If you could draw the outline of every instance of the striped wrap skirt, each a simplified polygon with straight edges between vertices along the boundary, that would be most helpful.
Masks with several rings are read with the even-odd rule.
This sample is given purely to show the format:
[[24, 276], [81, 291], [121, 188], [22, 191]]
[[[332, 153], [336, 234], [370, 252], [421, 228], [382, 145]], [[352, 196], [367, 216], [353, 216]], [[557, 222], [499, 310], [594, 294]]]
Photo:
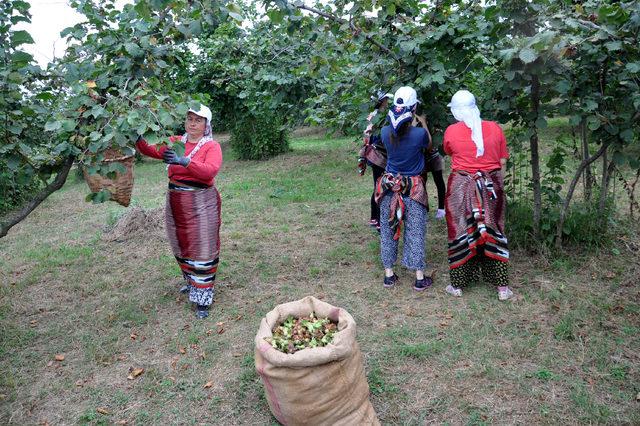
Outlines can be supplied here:
[[167, 192], [165, 213], [166, 231], [174, 255], [190, 288], [189, 295], [189, 300], [200, 305], [211, 305], [213, 301], [215, 281], [219, 260], [220, 243], [219, 234], [221, 219], [221, 199], [218, 191], [214, 186], [202, 188], [171, 181]]

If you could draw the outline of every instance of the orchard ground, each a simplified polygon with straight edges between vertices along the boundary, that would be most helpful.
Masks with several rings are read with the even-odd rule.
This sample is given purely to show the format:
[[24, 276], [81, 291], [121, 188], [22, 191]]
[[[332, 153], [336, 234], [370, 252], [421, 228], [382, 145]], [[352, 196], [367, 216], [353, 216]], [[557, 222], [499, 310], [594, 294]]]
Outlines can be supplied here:
[[[443, 292], [448, 280], [446, 257], [446, 226], [432, 219], [428, 227], [427, 260], [435, 270], [435, 287], [419, 295], [412, 290], [413, 273], [399, 268], [400, 284], [392, 290], [383, 289], [377, 234], [367, 226], [372, 176], [357, 177], [354, 139], [314, 135], [292, 139], [292, 152], [264, 162], [236, 162], [224, 142], [225, 162], [217, 180], [223, 203], [222, 248], [216, 301], [209, 319], [199, 322], [178, 289], [181, 279], [158, 217], [162, 209], [152, 211], [149, 223], [112, 238], [112, 227], [133, 211], [110, 203], [95, 205], [85, 202], [86, 184], [73, 178], [0, 242], [0, 424], [275, 424], [253, 365], [253, 340], [260, 320], [274, 305], [312, 295], [348, 310], [356, 320], [373, 404], [383, 424], [516, 424], [640, 423], [640, 367], [639, 226], [629, 223], [611, 245], [593, 249], [569, 248], [558, 254], [534, 255], [521, 250], [512, 251], [511, 275], [516, 299], [499, 303], [493, 289], [479, 285], [465, 290], [463, 298], [452, 298]], [[166, 182], [164, 165], [150, 160], [136, 165], [133, 205], [148, 210], [163, 207]], [[432, 208], [437, 204], [432, 181], [428, 182]]]

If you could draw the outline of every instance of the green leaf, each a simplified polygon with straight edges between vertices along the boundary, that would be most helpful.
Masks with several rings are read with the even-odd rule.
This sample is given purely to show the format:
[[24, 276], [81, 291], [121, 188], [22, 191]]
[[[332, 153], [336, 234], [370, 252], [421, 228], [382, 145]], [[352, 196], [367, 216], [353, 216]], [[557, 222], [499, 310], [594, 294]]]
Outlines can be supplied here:
[[63, 120], [61, 124], [63, 130], [69, 132], [74, 130], [76, 126], [76, 121], [72, 120]]
[[176, 142], [172, 147], [172, 148], [176, 153], [179, 156], [184, 156], [185, 150], [185, 144], [184, 144], [180, 142]]
[[538, 58], [538, 54], [533, 49], [529, 48], [523, 48], [519, 53], [519, 58], [526, 64], [533, 62]]
[[19, 51], [17, 51], [11, 55], [11, 62], [17, 65], [25, 65], [34, 60], [32, 55], [25, 52]]
[[7, 159], [7, 165], [11, 171], [17, 171], [21, 162], [21, 161], [20, 157], [14, 154]]
[[571, 126], [577, 126], [581, 123], [582, 119], [582, 117], [578, 115], [575, 115], [570, 117], [569, 122]]
[[632, 142], [634, 138], [634, 131], [631, 129], [630, 128], [623, 130], [619, 135], [620, 139], [628, 143]]
[[589, 129], [593, 131], [597, 130], [601, 126], [601, 122], [599, 118], [595, 116], [592, 115], [587, 118], [587, 125]]
[[124, 44], [125, 48], [125, 49], [131, 56], [136, 57], [143, 56], [144, 52], [136, 43], [130, 42], [128, 42]]
[[626, 158], [625, 154], [619, 151], [615, 151], [613, 154], [613, 160], [615, 164], [619, 166], [623, 166], [626, 162]]
[[37, 95], [36, 96], [37, 99], [44, 100], [46, 101], [55, 99], [55, 97], [52, 93], [48, 92], [42, 92]]
[[18, 124], [11, 124], [7, 126], [7, 128], [12, 134], [16, 135], [20, 135], [22, 132], [24, 128], [24, 127]]
[[622, 50], [622, 43], [619, 41], [614, 41], [606, 43], [604, 45], [608, 51], [612, 52]]
[[134, 6], [134, 10], [141, 16], [146, 19], [147, 19], [151, 18], [151, 11], [147, 2], [146, 1], [142, 1], [140, 2]]
[[632, 73], [636, 73], [640, 72], [640, 62], [631, 62], [626, 64], [625, 68], [628, 72]]
[[281, 23], [284, 17], [284, 12], [279, 9], [274, 9], [267, 11], [267, 15], [271, 21], [275, 24], [277, 24]]
[[56, 120], [57, 121], [50, 121], [45, 124], [45, 131], [55, 131], [61, 128], [62, 124], [61, 122]]
[[22, 44], [33, 44], [34, 42], [33, 38], [31, 36], [28, 32], [23, 30], [19, 30], [12, 33], [11, 40], [11, 47], [15, 47]]
[[560, 80], [556, 85], [556, 90], [561, 94], [567, 94], [571, 86], [571, 83], [567, 80]]
[[544, 117], [540, 117], [536, 120], [535, 125], [538, 129], [545, 129], [547, 126], [547, 122], [545, 118]]

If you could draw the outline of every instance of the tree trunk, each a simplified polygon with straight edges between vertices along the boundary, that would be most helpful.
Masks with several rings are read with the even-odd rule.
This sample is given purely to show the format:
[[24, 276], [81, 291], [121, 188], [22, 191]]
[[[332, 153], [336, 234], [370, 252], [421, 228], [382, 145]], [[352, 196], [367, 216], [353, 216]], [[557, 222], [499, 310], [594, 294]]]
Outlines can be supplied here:
[[55, 179], [36, 195], [34, 197], [31, 201], [20, 210], [14, 214], [9, 216], [5, 221], [4, 217], [0, 223], [0, 238], [5, 237], [10, 229], [25, 218], [40, 204], [50, 195], [61, 188], [64, 184], [75, 159], [75, 156], [68, 156], [65, 160], [57, 174]]
[[[585, 167], [584, 172], [583, 184], [584, 186], [584, 199], [587, 204], [591, 200], [592, 192], [592, 185], [593, 179], [591, 171], [590, 163]], [[583, 153], [582, 154], [583, 161], [586, 161], [589, 157], [589, 152], [587, 132], [586, 120], [582, 120], [580, 127], [581, 132], [582, 148]]]
[[560, 213], [560, 217], [557, 224], [555, 242], [556, 248], [561, 248], [562, 244], [563, 227], [573, 194], [581, 175], [582, 175], [584, 170], [593, 162], [606, 152], [609, 145], [608, 143], [603, 143], [602, 147], [591, 157], [584, 159], [579, 166], [569, 186], [566, 198], [565, 199]]
[[605, 209], [606, 201], [608, 193], [608, 188], [610, 180], [615, 164], [612, 159], [609, 163], [607, 158], [607, 154], [605, 151], [603, 158], [603, 171], [599, 204], [598, 207], [598, 216], [601, 223], [604, 219], [605, 213]]
[[539, 153], [539, 142], [537, 128], [535, 124], [539, 116], [540, 92], [540, 83], [537, 75], [533, 75], [531, 87], [531, 103], [534, 114], [534, 118], [531, 127], [532, 133], [530, 138], [531, 161], [533, 194], [534, 200], [533, 223], [533, 238], [537, 240], [539, 237], [540, 231], [541, 211], [542, 207], [541, 192], [540, 164]]

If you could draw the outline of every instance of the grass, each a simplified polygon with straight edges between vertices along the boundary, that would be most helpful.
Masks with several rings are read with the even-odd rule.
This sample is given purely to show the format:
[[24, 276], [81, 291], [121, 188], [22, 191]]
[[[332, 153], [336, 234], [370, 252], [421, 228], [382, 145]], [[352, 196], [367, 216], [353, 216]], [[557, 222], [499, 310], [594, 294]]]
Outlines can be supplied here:
[[[265, 162], [234, 161], [223, 144], [226, 161], [216, 181], [223, 198], [222, 250], [216, 301], [209, 320], [197, 322], [184, 297], [176, 293], [180, 276], [162, 229], [142, 231], [123, 241], [107, 241], [102, 234], [129, 210], [114, 204], [96, 205], [84, 203], [85, 185], [72, 179], [0, 242], [0, 424], [9, 424], [159, 424], [273, 424], [261, 382], [253, 367], [253, 339], [261, 318], [276, 305], [311, 294], [348, 310], [355, 317], [373, 404], [383, 424], [571, 424], [586, 423], [639, 424], [640, 418], [636, 396], [640, 390], [640, 306], [637, 282], [640, 269], [633, 243], [637, 225], [610, 247], [585, 250], [571, 249], [545, 257], [515, 250], [510, 270], [517, 299], [500, 304], [491, 288], [479, 285], [468, 288], [461, 299], [447, 297], [446, 228], [442, 222], [429, 221], [427, 251], [429, 266], [435, 269], [436, 288], [421, 295], [411, 291], [412, 273], [399, 268], [400, 284], [392, 290], [382, 289], [377, 237], [367, 226], [371, 177], [358, 178], [355, 171], [355, 145], [350, 139], [294, 138], [291, 152]], [[138, 163], [132, 204], [150, 209], [164, 205], [165, 170], [159, 162]], [[131, 368], [145, 368], [135, 380], [126, 379]], [[549, 139], [559, 132], [563, 123], [550, 123]], [[435, 189], [429, 181], [430, 204], [435, 205]]]

